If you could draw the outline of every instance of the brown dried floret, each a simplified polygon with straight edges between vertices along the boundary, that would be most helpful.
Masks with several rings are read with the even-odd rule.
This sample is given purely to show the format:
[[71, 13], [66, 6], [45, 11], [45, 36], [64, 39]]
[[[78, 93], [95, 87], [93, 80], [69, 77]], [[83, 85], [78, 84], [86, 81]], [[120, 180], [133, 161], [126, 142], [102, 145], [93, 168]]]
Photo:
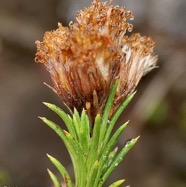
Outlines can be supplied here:
[[37, 46], [36, 61], [44, 64], [49, 72], [53, 82], [55, 92], [59, 95], [69, 108], [73, 110], [74, 106], [80, 113], [84, 107], [86, 108], [92, 123], [97, 113], [102, 113], [103, 109], [110, 90], [116, 79], [119, 79], [119, 83], [111, 114], [112, 115], [121, 103], [129, 94], [133, 92], [142, 76], [149, 71], [154, 68], [158, 57], [153, 54], [153, 49], [155, 44], [150, 37], [143, 37], [138, 34], [134, 34], [130, 36], [125, 36], [127, 29], [132, 29], [131, 25], [127, 21], [128, 18], [133, 18], [131, 11], [126, 11], [124, 7], [113, 6], [110, 4], [99, 2], [98, 0], [94, 0], [91, 6], [87, 8], [83, 11], [79, 11], [75, 22], [70, 24], [69, 28], [63, 26], [59, 24], [59, 28], [55, 31], [51, 32], [46, 32], [42, 42], [36, 41]]
[[157, 66], [156, 65], [156, 64], [158, 57], [156, 54], [155, 56], [153, 51], [155, 43], [150, 37], [142, 36], [139, 34], [133, 34], [130, 36], [125, 36], [123, 39], [122, 44], [121, 51], [123, 54], [123, 58], [121, 61], [119, 75], [119, 83], [114, 103], [114, 106], [112, 112], [113, 113], [118, 107], [123, 100], [134, 91], [139, 82], [142, 77], [143, 76]]
[[[108, 37], [95, 32], [96, 31], [84, 32], [81, 30], [73, 30], [68, 33], [69, 31], [61, 26], [56, 31], [50, 32], [46, 32], [44, 37], [43, 42], [36, 41], [38, 50], [35, 61], [39, 62], [44, 63], [50, 73], [56, 92], [63, 100], [69, 107], [72, 111], [74, 107], [79, 111], [86, 107], [86, 103], [90, 103], [89, 112], [92, 117], [93, 117], [103, 109], [103, 106], [108, 95], [109, 90], [113, 83], [113, 80], [119, 67], [119, 61], [117, 60], [118, 54], [117, 50], [115, 49], [112, 41]], [[66, 32], [63, 38], [62, 35], [65, 29]]]
[[113, 41], [117, 46], [120, 42], [120, 41], [128, 29], [131, 33], [133, 27], [132, 24], [128, 23], [126, 19], [133, 19], [133, 16], [131, 11], [127, 11], [126, 12], [125, 7], [114, 6], [110, 4], [99, 2], [98, 0], [94, 0], [91, 6], [87, 8], [85, 8], [83, 12], [81, 9], [78, 13], [76, 20], [76, 24], [73, 25], [73, 29], [81, 27], [88, 31], [93, 30], [100, 33], [105, 35], [109, 35], [109, 38], [113, 40]]

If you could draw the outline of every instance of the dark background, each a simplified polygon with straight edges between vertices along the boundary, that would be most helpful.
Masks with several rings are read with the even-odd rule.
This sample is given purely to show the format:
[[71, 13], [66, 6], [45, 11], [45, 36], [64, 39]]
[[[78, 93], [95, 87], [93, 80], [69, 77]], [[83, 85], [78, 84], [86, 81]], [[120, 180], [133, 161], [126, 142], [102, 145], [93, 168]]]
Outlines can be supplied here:
[[[45, 31], [51, 30], [57, 28], [57, 21], [66, 25], [75, 18], [76, 11], [90, 4], [91, 0], [0, 0], [0, 184], [36, 187], [51, 185], [51, 183], [45, 168], [54, 169], [52, 165], [48, 160], [46, 153], [50, 154], [62, 161], [72, 175], [73, 172], [69, 157], [65, 149], [63, 144], [56, 135], [37, 118], [38, 115], [47, 117], [59, 123], [61, 123], [57, 116], [47, 109], [42, 103], [44, 101], [52, 102], [59, 106], [63, 107], [62, 103], [53, 92], [43, 85], [43, 82], [51, 83], [49, 76], [42, 65], [34, 63], [34, 56], [36, 51], [35, 40], [41, 40]], [[138, 87], [136, 96], [119, 121], [119, 125], [130, 118], [130, 125], [123, 136], [120, 140], [119, 147], [123, 145], [128, 138], [141, 135], [139, 142], [115, 171], [109, 179], [107, 184], [110, 184], [114, 180], [123, 178], [127, 179], [126, 184], [130, 184], [134, 187], [186, 187], [186, 0], [118, 0], [113, 3], [116, 4], [125, 5], [128, 10], [132, 10], [135, 17], [134, 24], [134, 32], [139, 32], [143, 35], [151, 36], [156, 42], [155, 52], [159, 55], [158, 68], [143, 78]]]

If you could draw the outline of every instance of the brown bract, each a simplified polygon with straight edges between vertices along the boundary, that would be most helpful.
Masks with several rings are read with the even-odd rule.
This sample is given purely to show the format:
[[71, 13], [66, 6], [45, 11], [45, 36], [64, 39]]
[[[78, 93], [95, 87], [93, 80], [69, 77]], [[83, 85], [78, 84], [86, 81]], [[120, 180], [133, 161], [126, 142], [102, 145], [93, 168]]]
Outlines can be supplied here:
[[86, 110], [92, 122], [97, 114], [102, 112], [110, 91], [116, 79], [118, 79], [119, 83], [111, 114], [112, 115], [124, 99], [133, 92], [142, 76], [155, 67], [155, 65], [158, 57], [153, 54], [154, 42], [150, 37], [143, 37], [138, 34], [134, 34], [130, 36], [125, 36], [127, 30], [132, 32], [132, 25], [127, 23], [127, 19], [133, 19], [131, 11], [126, 11], [124, 7], [120, 7], [105, 3], [94, 0], [91, 6], [83, 10], [79, 11], [75, 22], [69, 24], [69, 27], [63, 27], [60, 23], [58, 29], [51, 32], [46, 32], [42, 42], [36, 41], [37, 51], [35, 61], [42, 63], [45, 65], [51, 76], [55, 92], [59, 95], [69, 108], [73, 110], [74, 106], [80, 113], [84, 107]]

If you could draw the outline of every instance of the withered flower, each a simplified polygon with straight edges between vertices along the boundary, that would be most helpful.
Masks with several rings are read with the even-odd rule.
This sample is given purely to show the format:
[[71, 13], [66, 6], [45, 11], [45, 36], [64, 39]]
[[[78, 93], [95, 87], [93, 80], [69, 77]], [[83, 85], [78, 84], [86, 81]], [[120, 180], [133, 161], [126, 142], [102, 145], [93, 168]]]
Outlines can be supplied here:
[[110, 90], [117, 79], [119, 80], [119, 84], [117, 90], [111, 115], [126, 97], [133, 92], [141, 78], [145, 74], [155, 67], [157, 59], [157, 56], [153, 54], [154, 42], [150, 37], [145, 37], [138, 34], [134, 34], [130, 36], [125, 36], [127, 31], [132, 32], [132, 25], [127, 23], [127, 19], [133, 19], [132, 11], [126, 11], [124, 7], [120, 7], [111, 5], [111, 0], [109, 4], [94, 0], [91, 6], [78, 12], [76, 20], [74, 23], [70, 23], [69, 27], [65, 27], [60, 24], [57, 30], [50, 32], [46, 32], [42, 42], [36, 41], [37, 51], [35, 61], [42, 63], [45, 65], [51, 76], [54, 86], [55, 92], [59, 95], [69, 108], [73, 110], [74, 106], [80, 113], [84, 107], [87, 111], [90, 119], [94, 120], [95, 115], [102, 112]]

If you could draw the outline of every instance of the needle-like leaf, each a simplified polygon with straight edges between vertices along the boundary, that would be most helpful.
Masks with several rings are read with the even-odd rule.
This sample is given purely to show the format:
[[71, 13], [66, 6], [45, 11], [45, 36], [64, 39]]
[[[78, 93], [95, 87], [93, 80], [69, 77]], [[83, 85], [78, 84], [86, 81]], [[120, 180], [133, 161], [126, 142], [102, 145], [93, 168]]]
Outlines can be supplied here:
[[125, 182], [124, 178], [123, 180], [119, 180], [108, 186], [111, 187], [117, 187], [124, 183]]
[[53, 104], [45, 102], [42, 103], [45, 105], [50, 109], [56, 113], [64, 122], [68, 130], [72, 136], [76, 138], [76, 135], [74, 127], [72, 124], [72, 118], [68, 115], [60, 108]]
[[55, 158], [51, 156], [48, 154], [47, 155], [52, 163], [54, 164], [60, 173], [64, 180], [64, 181], [68, 187], [73, 187], [73, 184], [71, 179], [67, 171], [63, 165]]
[[116, 122], [123, 111], [130, 102], [134, 96], [136, 92], [135, 92], [132, 94], [125, 100], [124, 101], [117, 110], [114, 114], [110, 121], [110, 123], [109, 123], [107, 131], [105, 135], [103, 146], [105, 146], [107, 143], [110, 137], [111, 131], [112, 133], [113, 128], [116, 123]]
[[103, 186], [102, 185], [108, 177], [112, 171], [113, 171], [115, 167], [117, 167], [119, 163], [123, 160], [123, 158], [128, 152], [136, 143], [139, 138], [138, 136], [137, 138], [133, 139], [125, 145], [125, 146], [115, 158], [108, 168], [107, 169], [103, 175], [98, 186], [99, 187]]
[[106, 131], [109, 118], [109, 115], [113, 102], [116, 92], [118, 84], [118, 80], [117, 80], [110, 92], [108, 99], [106, 103], [105, 108], [103, 113], [102, 122], [100, 129], [100, 135], [99, 144], [102, 145], [103, 145], [103, 141], [105, 136], [105, 131]]
[[48, 168], [47, 170], [48, 172], [52, 181], [53, 181], [55, 187], [61, 187], [61, 185], [59, 181], [55, 175], [56, 174], [53, 174]]

